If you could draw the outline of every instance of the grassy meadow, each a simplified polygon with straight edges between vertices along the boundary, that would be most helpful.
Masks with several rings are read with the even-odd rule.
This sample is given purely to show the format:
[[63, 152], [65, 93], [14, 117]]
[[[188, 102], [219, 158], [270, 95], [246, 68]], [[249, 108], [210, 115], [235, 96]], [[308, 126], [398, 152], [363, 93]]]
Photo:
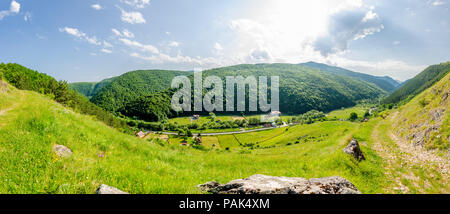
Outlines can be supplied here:
[[[204, 149], [179, 146], [175, 138], [169, 138], [176, 143], [167, 143], [156, 136], [149, 139], [139, 139], [119, 132], [88, 116], [81, 115], [65, 108], [46, 97], [33, 92], [14, 90], [7, 93], [0, 93], [0, 105], [2, 110], [9, 109], [0, 116], [0, 193], [94, 193], [100, 184], [106, 184], [131, 193], [201, 193], [197, 190], [196, 185], [214, 180], [222, 183], [256, 174], [312, 178], [330, 176], [341, 176], [350, 180], [364, 193], [383, 193], [384, 177], [383, 162], [370, 148], [371, 141], [370, 135], [377, 121], [373, 120], [368, 123], [332, 122], [318, 122], [311, 125], [302, 125], [254, 133], [208, 137], [204, 137]], [[359, 163], [341, 151], [353, 135], [362, 141], [362, 148], [366, 155], [367, 160]], [[74, 152], [70, 158], [58, 158], [52, 151], [53, 144], [60, 144], [68, 147]]]

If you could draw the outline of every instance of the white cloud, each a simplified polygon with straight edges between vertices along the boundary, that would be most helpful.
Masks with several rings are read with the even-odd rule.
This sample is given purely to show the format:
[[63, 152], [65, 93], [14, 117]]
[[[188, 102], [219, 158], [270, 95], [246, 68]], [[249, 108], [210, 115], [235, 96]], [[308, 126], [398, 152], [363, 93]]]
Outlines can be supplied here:
[[126, 29], [125, 29], [121, 32], [118, 30], [114, 28], [112, 29], [111, 29], [114, 34], [120, 37], [133, 38], [134, 38], [134, 34], [128, 30]]
[[103, 48], [103, 49], [100, 50], [104, 53], [105, 53], [109, 54], [113, 52], [112, 51], [108, 49]]
[[64, 32], [68, 34], [78, 38], [82, 40], [86, 41], [91, 44], [96, 45], [101, 45], [101, 42], [98, 41], [96, 37], [90, 37], [85, 33], [75, 28], [65, 27], [63, 28], [59, 28], [60, 33], [61, 32]]
[[26, 12], [24, 16], [24, 21], [26, 22], [31, 21], [32, 17], [31, 13], [30, 12]]
[[395, 41], [394, 40], [393, 45], [398, 45], [402, 42], [398, 41]]
[[19, 13], [21, 5], [17, 2], [14, 0], [11, 2], [10, 8], [10, 12], [13, 13]]
[[136, 41], [132, 41], [128, 39], [124, 38], [120, 38], [119, 40], [125, 45], [130, 47], [139, 49], [140, 51], [149, 52], [155, 54], [159, 54], [159, 51], [155, 46], [151, 45], [145, 45], [140, 43]]
[[221, 44], [217, 42], [214, 44], [214, 49], [218, 51], [224, 50], [223, 49], [223, 48]]
[[146, 21], [143, 16], [142, 13], [134, 11], [128, 12], [119, 7], [118, 7], [121, 11], [121, 20], [124, 22], [131, 24], [141, 24], [146, 23]]
[[364, 7], [357, 7], [343, 10], [335, 13], [330, 16], [330, 22], [328, 32], [327, 34], [317, 38], [314, 44], [314, 48], [319, 51], [325, 57], [329, 55], [346, 51], [351, 40], [356, 40], [365, 38], [365, 37], [381, 31], [384, 27], [378, 15], [373, 12], [374, 7], [370, 7], [369, 11], [365, 12], [366, 8]]
[[101, 10], [102, 8], [103, 7], [99, 4], [94, 4], [90, 6], [92, 7], [90, 8], [93, 8], [95, 10]]
[[171, 47], [179, 47], [180, 43], [175, 41], [173, 41], [169, 43], [168, 46]]
[[111, 48], [114, 46], [112, 44], [106, 41], [103, 41], [103, 46], [106, 48]]
[[122, 2], [133, 7], [138, 8], [144, 8], [150, 4], [150, 0], [119, 0]]
[[446, 4], [446, 3], [440, 0], [436, 0], [432, 2], [432, 5], [435, 6], [440, 6]]
[[6, 10], [0, 11], [0, 19], [1, 21], [4, 17], [16, 14], [20, 12], [20, 9], [21, 5], [17, 2], [14, 0], [13, 0], [10, 5], [10, 9], [8, 10]]

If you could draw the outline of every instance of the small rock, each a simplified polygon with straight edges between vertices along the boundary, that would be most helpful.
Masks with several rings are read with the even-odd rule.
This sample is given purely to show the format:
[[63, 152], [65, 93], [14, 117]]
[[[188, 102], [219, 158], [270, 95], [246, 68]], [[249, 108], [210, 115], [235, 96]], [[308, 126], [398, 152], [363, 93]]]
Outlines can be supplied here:
[[352, 155], [357, 161], [365, 160], [365, 158], [363, 154], [357, 141], [358, 140], [352, 139], [350, 143], [347, 147], [343, 149], [343, 152]]
[[199, 185], [196, 187], [202, 191], [207, 192], [208, 192], [216, 188], [220, 185], [219, 183], [215, 181], [210, 181], [212, 182], [208, 182], [204, 184]]
[[362, 194], [350, 181], [340, 177], [316, 178], [308, 180], [304, 178], [294, 177], [278, 177], [263, 175], [254, 175], [245, 179], [241, 179], [230, 181], [229, 183], [222, 185], [216, 182], [210, 182], [197, 186], [200, 190], [215, 194]]
[[103, 184], [97, 189], [96, 194], [129, 194], [127, 193], [122, 191], [116, 188]]
[[70, 157], [73, 153], [69, 148], [62, 145], [55, 144], [53, 147], [53, 150], [58, 157], [62, 157], [65, 158]]

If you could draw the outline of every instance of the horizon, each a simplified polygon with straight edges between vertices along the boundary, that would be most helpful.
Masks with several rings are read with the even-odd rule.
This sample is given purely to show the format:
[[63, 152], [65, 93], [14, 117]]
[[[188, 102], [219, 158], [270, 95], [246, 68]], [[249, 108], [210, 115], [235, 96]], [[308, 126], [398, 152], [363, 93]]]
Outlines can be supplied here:
[[53, 2], [49, 5], [29, 0], [5, 0], [0, 3], [0, 45], [4, 51], [0, 55], [0, 61], [4, 63], [17, 63], [68, 82], [96, 82], [123, 74], [130, 71], [152, 69], [194, 71], [244, 64], [279, 63], [297, 64], [310, 61], [321, 63], [375, 76], [387, 76], [402, 82], [413, 77], [430, 65], [448, 61], [450, 41], [449, 4], [448, 0], [409, 1], [361, 0], [301, 2], [291, 0], [281, 1], [269, 0], [261, 3], [254, 0], [217, 2], [199, 0], [194, 3], [175, 0], [170, 2], [155, 0], [117, 0], [111, 1], [101, 0]]

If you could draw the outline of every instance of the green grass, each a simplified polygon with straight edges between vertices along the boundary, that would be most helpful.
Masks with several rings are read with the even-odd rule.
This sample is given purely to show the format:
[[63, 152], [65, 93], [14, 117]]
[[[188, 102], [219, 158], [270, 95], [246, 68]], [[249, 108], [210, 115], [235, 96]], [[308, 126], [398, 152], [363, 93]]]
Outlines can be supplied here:
[[348, 119], [351, 113], [354, 112], [358, 114], [358, 117], [363, 117], [365, 112], [370, 109], [367, 108], [367, 107], [358, 106], [354, 106], [356, 107], [347, 108], [333, 111], [329, 113], [328, 113], [327, 117], [330, 119], [336, 118], [337, 119], [344, 119], [344, 120]]
[[[381, 191], [382, 170], [378, 158], [369, 156], [371, 160], [358, 163], [342, 152], [350, 133], [359, 131], [359, 125], [355, 123], [340, 122], [331, 122], [319, 123], [308, 126], [291, 127], [284, 138], [280, 136], [284, 129], [238, 135], [217, 136], [217, 141], [212, 138], [205, 141], [205, 148], [212, 142], [219, 142], [221, 149], [209, 150], [202, 150], [167, 144], [152, 143], [147, 140], [141, 140], [119, 132], [89, 117], [75, 113], [45, 97], [35, 93], [15, 90], [9, 94], [0, 94], [0, 103], [17, 104], [15, 108], [0, 117], [0, 193], [94, 193], [100, 184], [107, 184], [131, 193], [200, 193], [195, 186], [208, 181], [216, 180], [222, 183], [256, 174], [312, 178], [330, 176], [341, 176], [350, 180], [364, 193], [376, 193]], [[254, 149], [240, 148], [236, 138], [246, 142], [257, 140], [270, 140], [272, 144], [281, 145], [297, 137], [310, 133], [314, 130], [327, 130], [331, 127], [335, 128], [327, 132], [331, 137], [326, 139], [318, 138], [314, 143], [303, 143], [264, 149]], [[52, 152], [53, 144], [62, 144], [72, 149], [74, 153], [72, 157], [65, 159], [57, 158]], [[105, 153], [104, 159], [97, 156], [101, 152]]]

